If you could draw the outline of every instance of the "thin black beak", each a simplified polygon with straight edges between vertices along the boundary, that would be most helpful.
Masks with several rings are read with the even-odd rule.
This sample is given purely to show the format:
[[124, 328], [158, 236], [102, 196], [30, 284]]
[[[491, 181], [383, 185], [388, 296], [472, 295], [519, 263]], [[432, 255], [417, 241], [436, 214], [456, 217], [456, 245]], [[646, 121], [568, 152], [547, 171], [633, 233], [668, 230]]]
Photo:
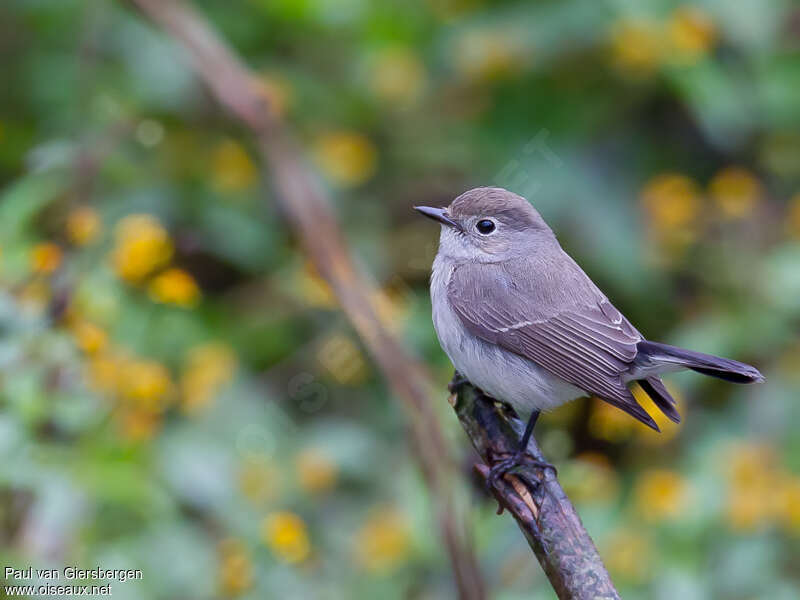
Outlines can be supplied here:
[[460, 225], [451, 219], [446, 214], [445, 209], [441, 208], [428, 207], [424, 206], [415, 206], [414, 209], [425, 216], [441, 223], [460, 230], [461, 229]]

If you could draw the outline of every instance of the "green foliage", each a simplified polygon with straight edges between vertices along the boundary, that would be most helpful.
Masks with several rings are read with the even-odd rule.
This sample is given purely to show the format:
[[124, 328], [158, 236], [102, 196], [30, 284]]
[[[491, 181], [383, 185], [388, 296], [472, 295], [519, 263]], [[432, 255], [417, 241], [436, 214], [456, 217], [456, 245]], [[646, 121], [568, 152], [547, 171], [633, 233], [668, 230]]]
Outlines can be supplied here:
[[[528, 196], [554, 228], [563, 244], [648, 337], [753, 362], [766, 374], [767, 384], [742, 389], [689, 374], [669, 378], [685, 421], [657, 436], [600, 402], [581, 400], [543, 418], [539, 435], [626, 598], [791, 598], [799, 585], [800, 439], [798, 318], [800, 314], [800, 11], [790, 3], [556, 2], [256, 0], [238, 3], [198, 2], [198, 6], [257, 73], [268, 101], [296, 130], [329, 192], [354, 253], [383, 286], [382, 310], [401, 336], [433, 369], [443, 389], [435, 409], [464, 466], [458, 501], [472, 506], [470, 528], [493, 598], [554, 597], [511, 519], [500, 516], [470, 476], [472, 454], [444, 398], [451, 367], [434, 339], [426, 284], [437, 231], [410, 211], [413, 204], [442, 204], [473, 185], [501, 185]], [[402, 415], [325, 284], [304, 258], [270, 196], [270, 173], [260, 173], [247, 138], [211, 100], [175, 45], [124, 4], [101, 0], [13, 0], [0, 6], [0, 181], [0, 553], [4, 566], [142, 568], [143, 580], [112, 584], [114, 598], [451, 598], [455, 592], [430, 501], [409, 450]]]

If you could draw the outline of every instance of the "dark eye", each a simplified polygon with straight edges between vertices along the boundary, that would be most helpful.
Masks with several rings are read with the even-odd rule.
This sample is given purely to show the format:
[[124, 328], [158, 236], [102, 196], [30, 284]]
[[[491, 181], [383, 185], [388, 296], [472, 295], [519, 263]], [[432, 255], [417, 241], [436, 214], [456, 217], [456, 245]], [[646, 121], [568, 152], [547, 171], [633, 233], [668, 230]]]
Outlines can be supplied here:
[[495, 225], [493, 221], [486, 219], [484, 219], [477, 222], [476, 228], [480, 234], [487, 235], [491, 233], [491, 232], [495, 230]]

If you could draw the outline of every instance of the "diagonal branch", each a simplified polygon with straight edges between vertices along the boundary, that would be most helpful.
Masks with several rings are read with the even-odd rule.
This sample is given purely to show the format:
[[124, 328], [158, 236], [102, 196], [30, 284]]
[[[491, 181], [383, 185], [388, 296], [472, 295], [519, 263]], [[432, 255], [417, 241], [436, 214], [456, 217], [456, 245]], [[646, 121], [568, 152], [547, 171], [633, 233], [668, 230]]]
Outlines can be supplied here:
[[[513, 515], [540, 563], [560, 600], [618, 600], [619, 596], [594, 545], [567, 496], [551, 470], [532, 466], [521, 466], [512, 475], [508, 473], [493, 491], [501, 507], [507, 509]], [[498, 457], [507, 456], [516, 450], [524, 425], [520, 420], [509, 415], [491, 399], [469, 384], [457, 385], [457, 391], [451, 398], [451, 402], [462, 425], [485, 464], [476, 464], [476, 469], [484, 478], [488, 477], [489, 467]], [[535, 440], [531, 438], [527, 451], [537, 461], [545, 461]]]
[[403, 347], [380, 317], [376, 304], [378, 293], [373, 283], [355, 265], [327, 198], [314, 173], [304, 162], [300, 148], [283, 122], [272, 112], [255, 78], [198, 12], [184, 0], [130, 0], [148, 17], [167, 32], [185, 51], [192, 67], [218, 102], [234, 117], [249, 129], [271, 174], [279, 204], [312, 261], [335, 293], [343, 310], [387, 379], [395, 395], [404, 407], [416, 455], [435, 503], [440, 530], [451, 561], [460, 599], [479, 600], [485, 598], [485, 588], [473, 553], [463, 529], [463, 520], [454, 515], [453, 488], [453, 463], [430, 401], [432, 388], [430, 375]]

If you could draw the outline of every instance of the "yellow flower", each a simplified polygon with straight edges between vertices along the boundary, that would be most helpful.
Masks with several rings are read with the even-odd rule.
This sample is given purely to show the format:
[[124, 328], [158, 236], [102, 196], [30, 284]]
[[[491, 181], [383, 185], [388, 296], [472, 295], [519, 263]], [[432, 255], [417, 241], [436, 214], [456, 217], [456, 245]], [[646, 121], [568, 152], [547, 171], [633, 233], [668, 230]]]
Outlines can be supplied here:
[[694, 241], [702, 224], [701, 199], [699, 188], [693, 180], [683, 175], [672, 173], [665, 173], [652, 178], [642, 190], [641, 199], [648, 216], [649, 231], [657, 245], [659, 259], [668, 260], [679, 257]]
[[253, 505], [260, 506], [280, 496], [281, 481], [281, 473], [267, 457], [254, 457], [246, 460], [240, 468], [238, 474], [238, 482], [240, 491]]
[[351, 338], [342, 334], [334, 334], [324, 339], [317, 352], [317, 359], [321, 365], [335, 381], [341, 384], [350, 385], [358, 385], [366, 379], [368, 372], [366, 362], [359, 348]]
[[749, 215], [761, 198], [762, 194], [761, 185], [756, 177], [748, 170], [738, 167], [728, 167], [717, 173], [712, 179], [709, 185], [710, 196], [718, 206], [724, 216], [730, 218], [740, 218]]
[[637, 78], [649, 76], [655, 72], [662, 58], [663, 50], [662, 32], [656, 24], [645, 20], [623, 20], [616, 23], [612, 28], [610, 38], [610, 49], [612, 65], [623, 74]]
[[778, 490], [778, 506], [779, 516], [787, 529], [796, 534], [800, 534], [800, 476], [794, 475], [786, 475], [781, 478]]
[[67, 217], [66, 226], [67, 236], [72, 243], [79, 246], [87, 245], [97, 239], [101, 229], [101, 221], [99, 216], [95, 210], [87, 206], [81, 206], [71, 211]]
[[124, 437], [129, 440], [139, 442], [151, 439], [158, 430], [161, 424], [161, 416], [148, 411], [144, 411], [133, 408], [119, 408], [114, 414], [117, 425]]
[[230, 381], [234, 374], [237, 367], [237, 359], [233, 350], [227, 345], [220, 343], [210, 343], [193, 348], [189, 353], [180, 381], [182, 406], [187, 412], [192, 413], [203, 409], [208, 406], [218, 392], [220, 388]]
[[786, 221], [787, 227], [789, 234], [796, 238], [800, 238], [800, 192], [794, 195], [789, 201], [788, 210]]
[[98, 392], [109, 395], [114, 393], [118, 390], [128, 361], [123, 355], [115, 352], [94, 355], [88, 363], [86, 372], [89, 385]]
[[156, 269], [167, 263], [173, 254], [173, 246], [166, 231], [156, 219], [150, 215], [142, 214], [125, 216], [117, 225], [115, 232], [115, 245], [111, 257], [112, 265], [118, 276], [131, 283], [137, 283]]
[[414, 102], [419, 96], [425, 84], [426, 77], [425, 68], [416, 53], [406, 46], [394, 46], [381, 51], [375, 59], [370, 71], [369, 84], [374, 95], [386, 102], [406, 106]]
[[254, 185], [257, 179], [258, 171], [244, 147], [236, 141], [228, 139], [223, 141], [216, 147], [212, 159], [212, 179], [214, 187], [221, 192], [237, 192], [249, 189]]
[[763, 489], [749, 490], [741, 488], [737, 488], [732, 491], [727, 503], [726, 517], [731, 529], [738, 531], [751, 531], [757, 529], [766, 523], [770, 516], [769, 504], [763, 494]]
[[88, 321], [80, 320], [72, 325], [72, 332], [78, 347], [85, 353], [91, 355], [97, 354], [106, 349], [108, 340], [107, 334], [103, 329]]
[[697, 217], [700, 210], [700, 195], [698, 186], [693, 180], [684, 175], [672, 173], [666, 173], [657, 176], [650, 180], [643, 189], [641, 199], [650, 216], [653, 225], [660, 229], [670, 229], [679, 228], [691, 225]]
[[218, 580], [220, 591], [225, 597], [235, 597], [241, 595], [253, 585], [253, 565], [246, 547], [241, 540], [229, 538], [221, 541], [218, 547], [218, 553], [220, 560]]
[[595, 452], [586, 452], [574, 458], [563, 472], [559, 471], [560, 479], [569, 497], [574, 501], [580, 503], [591, 503], [606, 502], [617, 497], [619, 485], [617, 475], [606, 456]]
[[316, 161], [326, 176], [335, 183], [348, 187], [360, 185], [370, 179], [376, 170], [377, 162], [377, 151], [373, 143], [366, 137], [360, 133], [348, 131], [338, 131], [324, 134], [315, 140], [313, 150]]
[[172, 382], [168, 370], [161, 364], [152, 360], [131, 360], [125, 366], [119, 382], [119, 391], [122, 397], [138, 409], [148, 412], [157, 413], [165, 409], [172, 392]]
[[650, 565], [654, 564], [652, 559], [653, 549], [651, 542], [641, 531], [625, 528], [614, 531], [602, 546], [603, 550], [602, 555], [612, 575], [618, 576], [623, 579], [639, 582], [644, 581], [652, 571]]
[[716, 28], [708, 14], [698, 7], [684, 5], [676, 9], [671, 15], [668, 26], [668, 34], [671, 45], [681, 60], [692, 62], [707, 54], [713, 47], [716, 40]]
[[38, 244], [32, 249], [31, 256], [31, 263], [33, 270], [39, 273], [52, 273], [61, 265], [63, 253], [61, 249], [57, 244], [46, 242]]
[[615, 443], [621, 442], [631, 438], [637, 423], [634, 418], [615, 407], [597, 398], [593, 398], [591, 412], [588, 423], [589, 432], [595, 437]]
[[384, 572], [391, 571], [407, 559], [410, 551], [410, 537], [408, 525], [406, 519], [395, 507], [380, 507], [372, 512], [370, 516], [355, 535], [355, 550], [357, 563], [364, 569], [371, 572]]
[[767, 443], [754, 441], [746, 441], [731, 445], [725, 453], [726, 470], [727, 478], [732, 485], [744, 488], [768, 487], [774, 474], [777, 460], [775, 449]]
[[638, 480], [635, 487], [634, 494], [636, 507], [639, 513], [649, 520], [657, 521], [679, 517], [687, 504], [688, 498], [688, 484], [677, 472], [660, 469], [654, 469], [644, 473]]
[[302, 268], [296, 269], [293, 279], [303, 300], [313, 307], [330, 309], [337, 307], [337, 301], [327, 281], [322, 278], [314, 266], [310, 261], [305, 261]]
[[508, 76], [521, 67], [526, 52], [519, 39], [505, 28], [466, 31], [457, 39], [454, 49], [454, 55], [455, 67], [462, 77], [472, 81], [501, 79]]
[[775, 515], [777, 506], [777, 460], [774, 449], [765, 443], [751, 442], [742, 442], [727, 448], [724, 455], [728, 485], [728, 494], [726, 512], [726, 519], [733, 530], [750, 531], [757, 529], [771, 521]]
[[173, 267], [159, 274], [150, 282], [148, 289], [150, 297], [157, 302], [177, 305], [185, 308], [194, 307], [200, 300], [200, 291], [193, 277], [184, 270]]
[[310, 448], [305, 450], [297, 456], [296, 461], [297, 476], [301, 487], [307, 492], [312, 494], [325, 492], [332, 488], [336, 483], [338, 472], [337, 465], [333, 462], [323, 453], [317, 449]]
[[291, 512], [286, 511], [269, 514], [261, 523], [261, 537], [264, 543], [268, 546], [278, 559], [291, 564], [302, 562], [310, 556], [311, 546], [306, 526], [303, 520], [297, 515]]

